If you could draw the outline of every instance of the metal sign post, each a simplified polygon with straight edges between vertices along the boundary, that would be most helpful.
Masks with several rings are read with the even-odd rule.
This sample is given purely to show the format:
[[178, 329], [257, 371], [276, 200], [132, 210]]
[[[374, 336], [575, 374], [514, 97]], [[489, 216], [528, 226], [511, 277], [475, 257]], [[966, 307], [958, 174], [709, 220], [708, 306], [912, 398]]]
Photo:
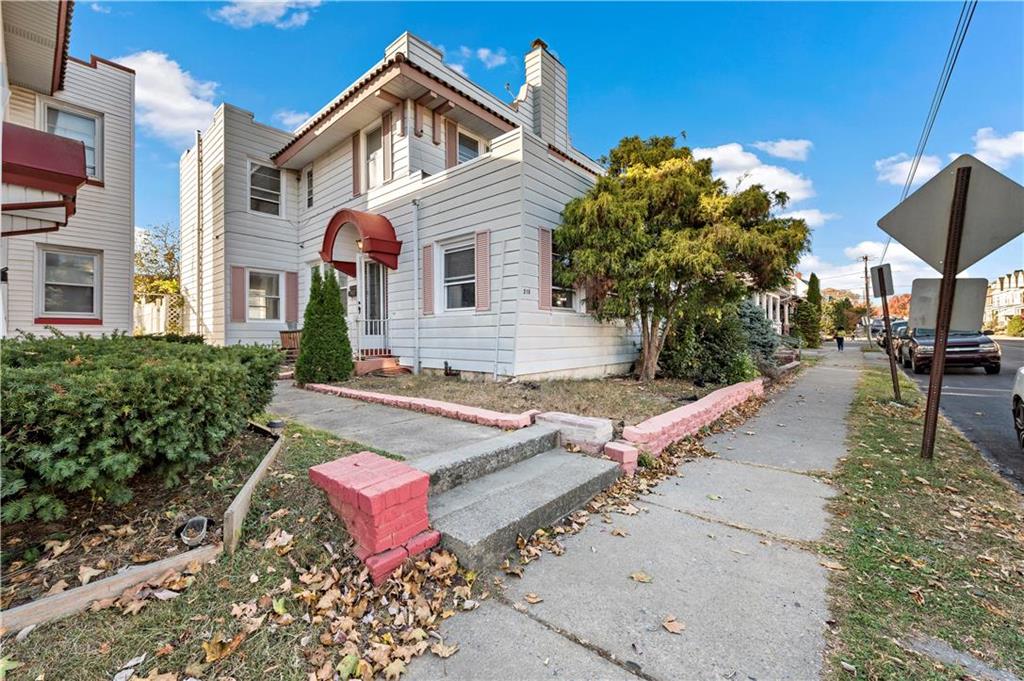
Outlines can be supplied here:
[[884, 323], [884, 327], [890, 372], [893, 388], [894, 397], [897, 402], [902, 401], [899, 383], [889, 311], [887, 300], [892, 279], [890, 265], [886, 264], [872, 268], [872, 282], [874, 286], [876, 297], [880, 297]]
[[972, 170], [970, 166], [957, 168], [952, 202], [939, 296], [934, 347], [927, 396], [921, 452], [921, 458], [932, 459], [934, 449], [949, 328], [956, 288], [956, 276], [960, 253], [969, 184]]

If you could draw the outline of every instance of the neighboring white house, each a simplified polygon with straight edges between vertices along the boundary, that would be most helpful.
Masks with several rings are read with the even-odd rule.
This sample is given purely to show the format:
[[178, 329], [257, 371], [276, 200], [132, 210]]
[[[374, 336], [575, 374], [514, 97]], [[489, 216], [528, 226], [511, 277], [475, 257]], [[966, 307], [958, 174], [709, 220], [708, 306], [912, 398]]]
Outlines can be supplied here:
[[985, 324], [995, 330], [1005, 330], [1007, 323], [1015, 317], [1024, 316], [1024, 269], [1017, 269], [990, 282], [987, 293], [984, 315]]
[[30, 2], [5, 0], [0, 6], [3, 103], [3, 188], [2, 263], [4, 278], [0, 330], [5, 336], [20, 331], [45, 333], [50, 325], [65, 333], [131, 331], [134, 230], [134, 71], [95, 56], [88, 63], [68, 56], [73, 4], [67, 0]]
[[638, 353], [638, 340], [623, 323], [599, 323], [586, 314], [581, 292], [553, 287], [551, 234], [567, 201], [591, 188], [602, 167], [572, 147], [569, 134], [566, 69], [539, 39], [525, 58], [526, 82], [510, 105], [444, 64], [440, 51], [406, 32], [385, 49], [384, 58], [291, 134], [259, 123], [248, 112], [225, 103], [179, 162], [182, 290], [186, 303], [185, 327], [218, 344], [278, 342], [280, 331], [300, 327], [312, 269], [337, 274], [346, 293], [350, 336], [358, 357], [392, 353], [402, 365], [416, 370], [444, 368], [497, 376], [593, 376], [627, 371]]
[[807, 284], [800, 273], [796, 273], [790, 277], [786, 285], [770, 291], [753, 293], [749, 299], [762, 310], [777, 334], [790, 336], [791, 322], [795, 315], [796, 307], [800, 300], [805, 298], [807, 290]]

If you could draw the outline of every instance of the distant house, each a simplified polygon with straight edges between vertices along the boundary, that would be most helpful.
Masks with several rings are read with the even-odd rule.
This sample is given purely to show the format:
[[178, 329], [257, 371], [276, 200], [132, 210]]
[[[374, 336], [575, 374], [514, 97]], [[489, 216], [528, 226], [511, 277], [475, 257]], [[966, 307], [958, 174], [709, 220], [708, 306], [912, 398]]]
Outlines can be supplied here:
[[797, 305], [806, 296], [807, 284], [800, 273], [794, 273], [785, 285], [773, 290], [751, 294], [750, 300], [762, 310], [777, 334], [784, 335], [790, 335]]
[[465, 372], [498, 376], [596, 376], [627, 371], [637, 355], [637, 339], [623, 323], [599, 323], [586, 313], [585, 293], [552, 284], [552, 235], [566, 201], [589, 190], [602, 168], [570, 144], [566, 69], [540, 39], [525, 57], [525, 83], [509, 104], [443, 63], [442, 52], [406, 32], [386, 47], [384, 57], [292, 133], [255, 122], [251, 113], [225, 103], [180, 161], [180, 203], [182, 291], [186, 301], [186, 328], [220, 344], [277, 342], [281, 331], [300, 327], [313, 269], [339, 278], [346, 296], [349, 331], [357, 359], [386, 354], [412, 370], [452, 368]]
[[1024, 269], [1017, 269], [990, 282], [987, 291], [984, 314], [984, 322], [987, 328], [991, 328], [995, 330], [1004, 330], [1007, 324], [1012, 318], [1024, 316]]
[[68, 56], [73, 4], [67, 0], [35, 2], [7, 1], [0, 4], [3, 120], [2, 147], [3, 167], [2, 278], [0, 333], [6, 335], [21, 331], [43, 333], [51, 326], [65, 333], [131, 331], [134, 230], [134, 71], [94, 55], [88, 63]]

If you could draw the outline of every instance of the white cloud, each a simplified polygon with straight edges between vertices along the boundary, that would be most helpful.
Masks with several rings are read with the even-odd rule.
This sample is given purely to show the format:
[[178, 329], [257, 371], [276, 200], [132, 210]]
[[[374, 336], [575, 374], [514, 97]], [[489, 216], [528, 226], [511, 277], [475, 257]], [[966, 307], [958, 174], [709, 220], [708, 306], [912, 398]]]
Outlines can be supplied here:
[[218, 83], [211, 81], [199, 81], [165, 53], [150, 51], [143, 51], [117, 58], [115, 61], [136, 71], [136, 117], [138, 124], [151, 134], [177, 147], [190, 144], [197, 129], [205, 129], [210, 122], [215, 109], [214, 99]]
[[495, 50], [485, 47], [477, 48], [476, 56], [488, 70], [504, 65], [509, 60], [506, 52], [503, 47]]
[[[905, 185], [912, 163], [913, 157], [906, 153], [902, 152], [895, 155], [875, 161], [874, 166], [877, 173], [877, 180], [901, 187]], [[942, 169], [941, 160], [935, 156], [923, 155], [916, 170], [912, 186], [917, 186], [927, 181]]]
[[779, 139], [772, 141], [760, 141], [753, 143], [754, 147], [772, 156], [785, 159], [802, 161], [806, 160], [813, 144], [810, 140], [800, 139]]
[[213, 18], [236, 28], [246, 29], [261, 25], [270, 25], [280, 29], [298, 28], [305, 25], [311, 16], [307, 10], [321, 5], [321, 0], [234, 0], [223, 6], [212, 14]]
[[809, 227], [815, 228], [823, 226], [826, 222], [841, 217], [839, 214], [824, 212], [818, 209], [802, 209], [781, 214], [779, 217], [803, 219]]
[[454, 71], [458, 73], [463, 76], [468, 78], [468, 75], [463, 64], [457, 63], [447, 63], [446, 65]]
[[[1024, 157], [1024, 131], [1016, 131], [1008, 134], [1004, 137], [998, 137], [992, 127], [980, 128], [972, 138], [975, 144], [973, 155], [983, 162], [998, 170], [1005, 170], [1015, 158]], [[950, 160], [955, 159], [958, 154], [950, 154]]]
[[92, 11], [103, 14], [110, 14], [112, 10], [109, 6], [103, 5], [97, 2], [92, 2], [89, 6]]
[[488, 70], [496, 68], [509, 62], [507, 51], [503, 48], [494, 49], [485, 47], [475, 48], [463, 45], [454, 53], [448, 56], [443, 46], [439, 47], [443, 55], [452, 58], [445, 64], [462, 75], [467, 77], [467, 67], [471, 62], [478, 61]]
[[713, 147], [692, 149], [695, 158], [711, 158], [715, 176], [725, 181], [731, 190], [744, 188], [758, 183], [771, 191], [785, 191], [793, 203], [815, 196], [812, 180], [780, 166], [765, 164], [754, 154], [743, 149], [740, 143], [729, 143]]
[[307, 120], [310, 116], [308, 112], [299, 112], [288, 109], [277, 110], [273, 115], [273, 119], [285, 127], [291, 129], [295, 129]]
[[[885, 247], [885, 243], [880, 241], [863, 241], [843, 249], [843, 254], [848, 260], [844, 263], [835, 263], [824, 261], [812, 254], [804, 255], [797, 269], [804, 273], [805, 280], [813, 271], [821, 280], [822, 288], [838, 288], [861, 292], [864, 287], [864, 265], [860, 257], [867, 255], [869, 259], [869, 267], [879, 264], [879, 259]], [[889, 244], [885, 262], [891, 265], [896, 293], [909, 293], [914, 279], [921, 278], [936, 278], [941, 275], [898, 242], [893, 241]]]

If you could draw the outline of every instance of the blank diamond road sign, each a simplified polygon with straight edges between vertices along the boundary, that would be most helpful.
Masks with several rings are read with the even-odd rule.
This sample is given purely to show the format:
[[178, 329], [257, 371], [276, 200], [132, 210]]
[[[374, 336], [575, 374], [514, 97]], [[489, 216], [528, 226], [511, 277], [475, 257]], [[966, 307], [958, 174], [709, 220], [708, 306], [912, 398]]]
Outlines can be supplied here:
[[970, 155], [964, 154], [956, 159], [877, 222], [879, 227], [938, 271], [942, 271], [957, 168], [968, 166], [972, 168], [967, 197], [963, 233], [956, 273], [966, 269], [1024, 232], [1024, 187]]

